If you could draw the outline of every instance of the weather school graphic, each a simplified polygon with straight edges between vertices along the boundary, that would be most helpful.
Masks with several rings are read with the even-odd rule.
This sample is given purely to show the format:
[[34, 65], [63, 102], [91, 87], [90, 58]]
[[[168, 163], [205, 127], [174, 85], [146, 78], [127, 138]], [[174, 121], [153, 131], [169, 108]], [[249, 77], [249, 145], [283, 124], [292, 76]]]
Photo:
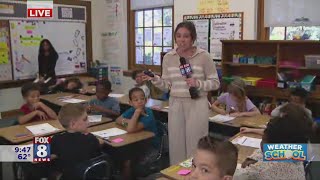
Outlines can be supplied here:
[[280, 161], [287, 162], [300, 161], [304, 161], [308, 159], [308, 155], [307, 144], [263, 144], [263, 160], [266, 161]]

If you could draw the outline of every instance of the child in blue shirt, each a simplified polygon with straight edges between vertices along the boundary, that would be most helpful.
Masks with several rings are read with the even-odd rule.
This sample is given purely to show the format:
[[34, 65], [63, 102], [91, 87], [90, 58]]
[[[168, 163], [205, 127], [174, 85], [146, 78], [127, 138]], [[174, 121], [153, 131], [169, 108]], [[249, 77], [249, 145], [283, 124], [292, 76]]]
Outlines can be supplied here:
[[[121, 116], [117, 118], [116, 123], [125, 127], [128, 133], [139, 132], [137, 131], [145, 130], [153, 132], [155, 136], [152, 141], [152, 145], [145, 148], [144, 149], [143, 157], [140, 157], [140, 163], [143, 164], [149, 158], [157, 154], [160, 144], [160, 138], [158, 132], [156, 122], [153, 113], [151, 109], [145, 107], [147, 100], [143, 90], [137, 87], [134, 87], [129, 92], [129, 97], [131, 108], [124, 112]], [[124, 174], [124, 176], [128, 177], [132, 176], [130, 170], [126, 169], [127, 173]], [[130, 161], [128, 161], [125, 166], [130, 169]]]
[[106, 80], [107, 81], [102, 81], [97, 83], [96, 88], [96, 99], [92, 99], [88, 104], [87, 110], [91, 113], [89, 114], [101, 115], [112, 118], [118, 117], [120, 114], [120, 106], [118, 101], [116, 98], [108, 96], [111, 91], [111, 85], [110, 81]]

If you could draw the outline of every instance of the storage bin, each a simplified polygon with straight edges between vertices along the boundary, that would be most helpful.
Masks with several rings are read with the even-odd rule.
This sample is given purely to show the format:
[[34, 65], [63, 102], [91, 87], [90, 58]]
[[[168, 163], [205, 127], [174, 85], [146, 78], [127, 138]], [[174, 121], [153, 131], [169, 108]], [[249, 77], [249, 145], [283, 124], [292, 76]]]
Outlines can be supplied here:
[[239, 63], [239, 55], [235, 54], [233, 56], [233, 63]]
[[248, 57], [248, 64], [255, 64], [255, 62], [254, 57]]
[[246, 77], [241, 79], [245, 82], [246, 85], [251, 86], [256, 86], [257, 81], [263, 78], [253, 77]]
[[320, 69], [320, 55], [305, 55], [305, 64], [307, 68], [314, 69]]
[[256, 85], [257, 87], [266, 88], [276, 88], [277, 86], [277, 81], [273, 79], [260, 79], [262, 80], [258, 80]]
[[222, 80], [228, 84], [230, 84], [234, 79], [234, 77], [230, 76], [224, 76], [223, 75]]
[[317, 76], [315, 76], [309, 75], [305, 76], [301, 82], [300, 81], [301, 87], [310, 92], [312, 89], [313, 91], [314, 85], [314, 81], [316, 77]]

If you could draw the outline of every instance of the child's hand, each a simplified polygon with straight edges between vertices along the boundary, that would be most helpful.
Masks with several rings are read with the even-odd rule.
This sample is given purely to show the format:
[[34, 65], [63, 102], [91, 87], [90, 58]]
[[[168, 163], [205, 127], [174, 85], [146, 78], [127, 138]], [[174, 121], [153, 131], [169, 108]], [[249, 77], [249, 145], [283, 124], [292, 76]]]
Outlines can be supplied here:
[[41, 111], [37, 110], [37, 114], [40, 118], [42, 120], [47, 120], [48, 118], [46, 114], [47, 113], [45, 113]]
[[42, 108], [44, 104], [41, 102], [36, 102], [38, 103], [34, 103], [33, 106], [34, 110], [36, 110]]
[[135, 110], [135, 114], [139, 115], [143, 113], [144, 110], [142, 108], [138, 108]]
[[235, 117], [241, 117], [242, 115], [242, 113], [238, 112], [234, 112], [236, 113], [231, 113], [230, 116]]
[[242, 163], [241, 167], [243, 168], [247, 168], [246, 167], [252, 164], [254, 164], [258, 161], [248, 158]]
[[251, 133], [252, 132], [251, 129], [252, 128], [242, 127], [240, 129], [240, 133]]
[[104, 111], [103, 110], [103, 107], [96, 105], [91, 105], [90, 107], [91, 111], [100, 112]]

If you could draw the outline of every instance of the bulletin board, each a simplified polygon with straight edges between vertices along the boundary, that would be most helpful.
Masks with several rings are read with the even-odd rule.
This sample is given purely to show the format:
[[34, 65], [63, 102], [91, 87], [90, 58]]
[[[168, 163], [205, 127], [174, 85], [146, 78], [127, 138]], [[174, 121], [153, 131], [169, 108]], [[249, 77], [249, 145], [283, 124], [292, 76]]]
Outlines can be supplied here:
[[5, 81], [12, 80], [12, 70], [11, 65], [12, 67], [11, 59], [10, 44], [10, 40], [9, 25], [8, 21], [0, 20], [0, 81]]
[[86, 48], [85, 23], [77, 22], [65, 22], [43, 21], [29, 21], [21, 20], [17, 21], [13, 20], [10, 23], [11, 41], [12, 51], [13, 71], [14, 79], [17, 80], [35, 78], [38, 71], [38, 59], [39, 45], [42, 39], [49, 39], [59, 56], [56, 66], [55, 71], [57, 75], [74, 74], [87, 72]]
[[232, 12], [230, 13], [222, 13], [208, 14], [204, 14], [184, 15], [182, 19], [191, 21], [195, 24], [197, 32], [197, 46], [208, 51], [215, 60], [221, 60], [222, 50], [222, 44], [220, 40], [242, 40], [243, 36], [243, 12]]

